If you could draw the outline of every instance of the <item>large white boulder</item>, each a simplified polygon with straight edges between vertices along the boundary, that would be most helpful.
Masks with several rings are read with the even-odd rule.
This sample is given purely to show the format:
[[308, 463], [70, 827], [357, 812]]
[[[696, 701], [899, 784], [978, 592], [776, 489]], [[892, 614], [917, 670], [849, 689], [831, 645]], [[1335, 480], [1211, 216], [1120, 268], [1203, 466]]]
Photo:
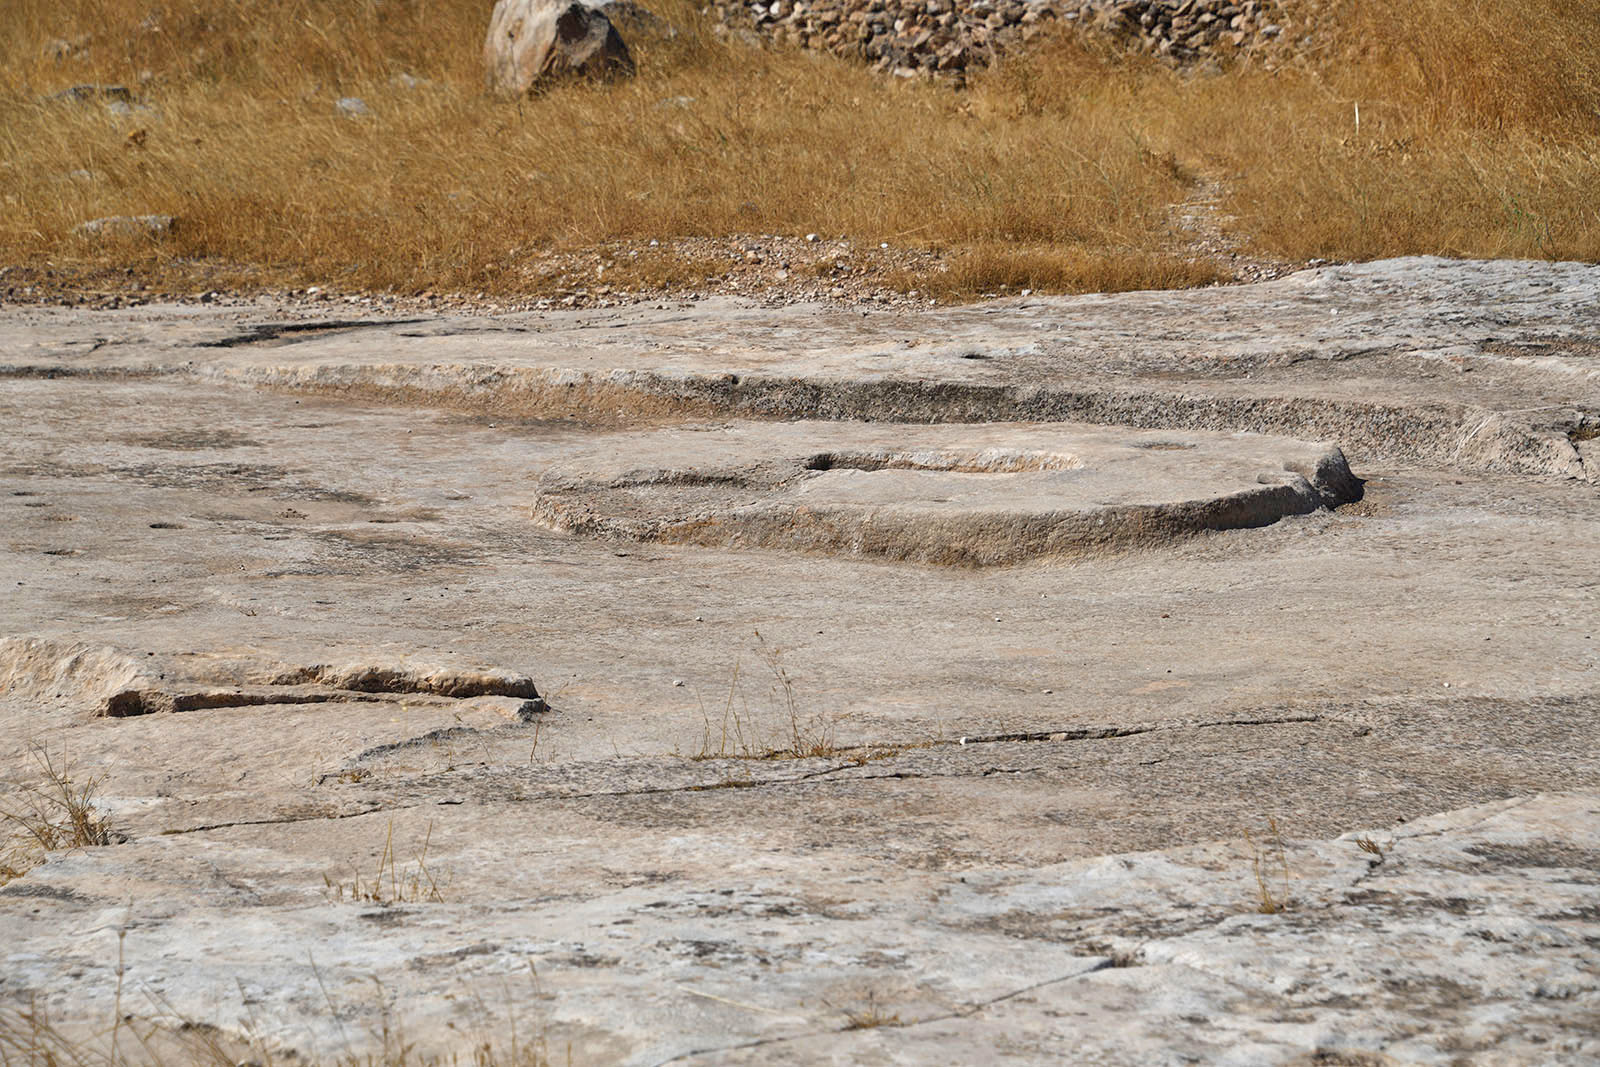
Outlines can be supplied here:
[[540, 81], [565, 75], [604, 76], [633, 73], [634, 65], [625, 44], [603, 11], [572, 0], [497, 0], [484, 49], [487, 78], [492, 89], [521, 94]]

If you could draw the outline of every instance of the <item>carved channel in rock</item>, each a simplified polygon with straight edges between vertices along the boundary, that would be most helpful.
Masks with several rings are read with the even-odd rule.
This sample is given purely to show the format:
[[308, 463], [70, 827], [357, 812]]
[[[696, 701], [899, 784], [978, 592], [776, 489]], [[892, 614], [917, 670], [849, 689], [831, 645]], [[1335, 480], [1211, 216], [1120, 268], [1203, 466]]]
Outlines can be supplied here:
[[1079, 469], [1083, 464], [1075, 456], [1001, 449], [990, 449], [981, 452], [942, 450], [912, 452], [888, 450], [822, 453], [807, 458], [802, 465], [808, 471], [849, 470], [873, 471], [886, 470], [915, 470], [983, 474], [1005, 474]]
[[[599, 425], [636, 425], [647, 420], [708, 418], [856, 420], [905, 424], [988, 422], [1057, 422], [1188, 433], [1229, 429], [1337, 442], [1357, 455], [1446, 466], [1468, 472], [1502, 472], [1594, 480], [1566, 430], [1531, 424], [1525, 417], [1452, 402], [1392, 402], [1383, 397], [1213, 395], [1191, 389], [1103, 384], [1077, 386], [941, 381], [887, 377], [868, 382], [774, 375], [616, 370], [595, 373], [565, 369], [430, 365], [371, 364], [335, 366], [206, 366], [192, 372], [205, 379], [238, 382], [317, 395], [486, 413], [499, 417], [584, 419]], [[0, 374], [50, 377], [77, 371], [56, 363], [49, 366], [0, 366]]]
[[162, 713], [284, 705], [368, 703], [402, 696], [443, 705], [470, 698], [501, 697], [516, 701], [515, 716], [525, 721], [548, 708], [533, 680], [525, 674], [490, 668], [429, 668], [398, 664], [314, 665], [287, 667], [235, 661], [220, 657], [160, 657], [85, 643], [16, 637], [0, 639], [0, 696], [32, 703], [87, 710], [91, 715], [120, 718]]
[[298, 323], [268, 323], [250, 327], [242, 332], [228, 335], [215, 340], [198, 342], [197, 347], [208, 348], [269, 347], [283, 346], [332, 335], [370, 329], [383, 329], [415, 324], [426, 320], [411, 318], [376, 320], [326, 320]]

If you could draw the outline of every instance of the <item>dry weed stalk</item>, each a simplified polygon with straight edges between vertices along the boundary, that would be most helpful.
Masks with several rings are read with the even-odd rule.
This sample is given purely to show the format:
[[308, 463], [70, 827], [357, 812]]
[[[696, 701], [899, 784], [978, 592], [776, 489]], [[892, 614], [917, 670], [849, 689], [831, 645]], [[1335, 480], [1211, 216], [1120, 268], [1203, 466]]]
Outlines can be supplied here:
[[783, 664], [781, 649], [769, 646], [759, 631], [755, 631], [759, 655], [772, 673], [775, 682], [774, 693], [780, 696], [786, 727], [787, 746], [776, 750], [769, 755], [775, 758], [821, 758], [838, 754], [834, 736], [835, 724], [832, 719], [820, 712], [809, 716], [803, 714], [799, 707], [793, 682]]
[[441, 888], [427, 864], [427, 853], [431, 842], [432, 820], [428, 825], [423, 843], [411, 863], [403, 870], [399, 867], [393, 841], [393, 820], [388, 825], [384, 844], [379, 856], [377, 867], [370, 880], [363, 877], [359, 868], [355, 868], [350, 882], [337, 881], [324, 874], [325, 888], [331, 899], [388, 905], [404, 903], [442, 903], [444, 899]]
[[778, 726], [763, 724], [762, 717], [752, 712], [744, 693], [742, 660], [736, 661], [720, 721], [714, 724], [702, 705], [703, 731], [700, 749], [691, 759], [742, 759], [765, 760], [823, 758], [839, 755], [841, 751], [835, 742], [835, 721], [824, 712], [807, 715], [802, 710], [794, 682], [782, 660], [782, 650], [769, 645], [759, 631], [755, 631], [756, 654], [770, 671], [773, 681], [768, 697], [777, 705]]
[[[743, 715], [735, 706], [735, 700], [741, 697], [739, 685], [742, 671], [742, 660], [737, 660], [733, 669], [728, 692], [720, 721], [715, 729], [702, 704], [703, 733], [700, 750], [693, 759], [750, 758], [752, 754], [749, 744], [745, 739], [745, 722], [748, 717], [748, 705], [744, 706]], [[714, 728], [717, 734], [716, 747], [711, 746]]]
[[[1257, 911], [1263, 914], [1279, 914], [1290, 906], [1289, 885], [1289, 868], [1280, 830], [1275, 818], [1268, 816], [1269, 835], [1265, 842], [1265, 848], [1259, 846], [1246, 828], [1245, 838], [1252, 852], [1252, 864], [1258, 892]], [[1282, 891], [1273, 886], [1268, 866], [1275, 851], [1276, 861], [1282, 872]]]

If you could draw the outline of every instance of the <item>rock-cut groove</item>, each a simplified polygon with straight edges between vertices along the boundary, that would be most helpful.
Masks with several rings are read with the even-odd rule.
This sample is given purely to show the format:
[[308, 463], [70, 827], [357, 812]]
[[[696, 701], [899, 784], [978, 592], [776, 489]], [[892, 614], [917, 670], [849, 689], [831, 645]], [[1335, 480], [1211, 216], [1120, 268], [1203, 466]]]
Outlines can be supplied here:
[[216, 340], [201, 342], [196, 347], [209, 348], [229, 348], [259, 346], [279, 346], [297, 343], [338, 333], [354, 332], [367, 329], [414, 325], [428, 320], [414, 318], [379, 320], [329, 320], [299, 323], [269, 323], [247, 328], [244, 332], [227, 336]]
[[729, 417], [901, 423], [1072, 422], [1146, 429], [1253, 432], [1335, 442], [1360, 457], [1434, 463], [1461, 470], [1585, 478], [1584, 464], [1568, 434], [1543, 430], [1513, 416], [1471, 406], [1442, 403], [1391, 404], [1375, 401], [1283, 396], [1223, 396], [1168, 389], [947, 382], [891, 378], [863, 381], [724, 374], [671, 375], [649, 371], [591, 374], [558, 369], [471, 365], [389, 366], [347, 365], [309, 368], [218, 366], [194, 369], [199, 376], [305, 393], [528, 417], [586, 417], [604, 422], [631, 417]]

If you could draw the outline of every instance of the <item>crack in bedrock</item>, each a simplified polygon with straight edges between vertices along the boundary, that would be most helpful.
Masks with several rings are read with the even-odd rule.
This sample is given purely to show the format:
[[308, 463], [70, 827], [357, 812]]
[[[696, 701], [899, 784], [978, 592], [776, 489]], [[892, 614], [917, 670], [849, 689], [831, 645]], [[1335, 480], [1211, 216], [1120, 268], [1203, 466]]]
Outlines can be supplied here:
[[[838, 750], [842, 753], [871, 751], [897, 747], [920, 750], [941, 747], [1024, 742], [1069, 742], [1089, 740], [1111, 740], [1170, 730], [1305, 724], [1328, 721], [1331, 716], [1308, 714], [1266, 718], [1209, 720], [1179, 720], [1130, 726], [1095, 726], [935, 741], [912, 746], [866, 745]], [[841, 772], [861, 768], [860, 762], [848, 760], [798, 775], [771, 778], [700, 781], [679, 785], [648, 786], [628, 789], [575, 792], [551, 790], [496, 797], [494, 803], [519, 803], [635, 797], [715, 791], [726, 788], [749, 789], [815, 784]], [[377, 805], [356, 811], [298, 815], [234, 821], [163, 830], [161, 835], [172, 836], [236, 827], [336, 820], [407, 810], [439, 803], [433, 802]], [[888, 770], [856, 776], [849, 781], [888, 781], [962, 777], [981, 778], [999, 774], [1024, 774], [1039, 770], [1033, 767], [1013, 768], [986, 766], [965, 771], [958, 769], [947, 771]], [[716, 760], [717, 765], [768, 761]], [[318, 785], [338, 777], [338, 771], [321, 776]], [[394, 748], [405, 748], [412, 742], [402, 742]]]
[[1172, 730], [1243, 726], [1262, 726], [1324, 722], [1329, 716], [1311, 713], [1270, 717], [1202, 720], [1172, 720], [1122, 726], [1094, 725], [1052, 730], [1006, 733], [963, 738], [956, 741], [942, 741], [936, 743], [965, 745], [985, 743], [1041, 742], [1112, 739]]
[[730, 1045], [687, 1050], [657, 1062], [654, 1067], [664, 1067], [699, 1057], [793, 1042], [810, 1038], [885, 1029], [903, 1030], [949, 1020], [969, 1018], [997, 1004], [1055, 985], [1074, 980], [1106, 969], [1113, 964], [1107, 959], [1088, 958], [1083, 969], [1041, 981], [945, 1012], [906, 1021], [886, 1020], [870, 1028], [848, 1024], [843, 1026], [761, 1038]]

